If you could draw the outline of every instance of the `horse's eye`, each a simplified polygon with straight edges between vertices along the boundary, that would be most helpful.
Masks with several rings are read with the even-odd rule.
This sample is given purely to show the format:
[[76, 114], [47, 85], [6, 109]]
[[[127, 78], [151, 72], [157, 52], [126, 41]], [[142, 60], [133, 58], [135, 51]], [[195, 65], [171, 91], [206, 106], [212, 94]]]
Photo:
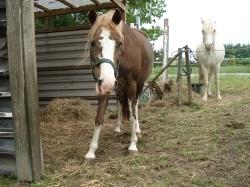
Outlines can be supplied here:
[[204, 30], [202, 30], [203, 35], [204, 34]]
[[214, 34], [216, 32], [215, 28], [214, 30]]
[[91, 41], [91, 47], [95, 47], [96, 46], [96, 42], [95, 41]]
[[122, 42], [117, 42], [116, 45], [117, 47], [121, 46]]

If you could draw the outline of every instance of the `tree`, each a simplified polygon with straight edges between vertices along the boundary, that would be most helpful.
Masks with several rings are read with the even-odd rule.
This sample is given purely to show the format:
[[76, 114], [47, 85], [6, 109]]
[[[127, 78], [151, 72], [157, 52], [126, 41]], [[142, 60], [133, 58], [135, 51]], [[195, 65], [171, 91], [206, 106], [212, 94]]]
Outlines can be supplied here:
[[[142, 24], [151, 24], [156, 23], [157, 19], [161, 18], [166, 11], [165, 7], [166, 7], [165, 1], [163, 0], [142, 0], [138, 1], [132, 0], [127, 0], [128, 13], [127, 16], [127, 22], [131, 23], [135, 23], [136, 16], [139, 16]], [[163, 32], [159, 26], [153, 26], [149, 29], [147, 29], [143, 27], [142, 29], [148, 36], [152, 41], [156, 40], [161, 36]]]

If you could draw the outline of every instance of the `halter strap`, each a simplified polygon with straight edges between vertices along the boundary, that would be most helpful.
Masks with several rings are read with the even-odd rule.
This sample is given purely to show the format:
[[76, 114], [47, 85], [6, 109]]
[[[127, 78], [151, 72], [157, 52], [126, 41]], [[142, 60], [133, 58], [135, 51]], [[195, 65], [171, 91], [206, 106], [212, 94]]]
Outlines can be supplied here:
[[103, 63], [107, 63], [111, 65], [113, 67], [115, 75], [116, 78], [118, 74], [117, 69], [117, 67], [115, 67], [113, 61], [110, 61], [112, 60], [105, 58], [101, 58], [103, 59], [94, 60], [96, 61], [91, 61], [91, 67], [93, 76], [95, 81], [98, 81], [98, 79], [94, 73], [94, 71], [95, 67]]

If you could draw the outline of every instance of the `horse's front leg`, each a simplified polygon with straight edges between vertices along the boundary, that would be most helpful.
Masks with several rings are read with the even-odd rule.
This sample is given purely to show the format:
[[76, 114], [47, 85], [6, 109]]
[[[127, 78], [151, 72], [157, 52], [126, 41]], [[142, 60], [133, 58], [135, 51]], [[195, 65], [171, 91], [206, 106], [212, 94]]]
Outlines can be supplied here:
[[219, 75], [220, 67], [217, 67], [214, 74], [214, 78], [216, 90], [217, 99], [220, 100], [222, 99], [220, 94], [219, 83]]
[[136, 119], [137, 121], [136, 110], [137, 101], [136, 94], [137, 89], [136, 87], [136, 83], [135, 81], [131, 81], [128, 90], [128, 97], [129, 115], [129, 119], [131, 127], [131, 139], [130, 144], [128, 149], [130, 153], [134, 153], [138, 152], [137, 146], [136, 146], [138, 139], [136, 133]]
[[211, 89], [211, 81], [213, 77], [213, 74], [211, 70], [210, 70], [208, 74], [208, 96], [212, 96]]
[[205, 101], [206, 103], [207, 99], [208, 87], [208, 71], [206, 67], [202, 65], [201, 68], [202, 66], [203, 79], [203, 83], [204, 87], [203, 88], [203, 92], [202, 101]]
[[101, 129], [104, 119], [104, 115], [107, 108], [108, 102], [108, 96], [99, 96], [98, 99], [98, 108], [95, 120], [95, 127], [91, 143], [89, 149], [88, 153], [85, 155], [85, 159], [88, 160], [96, 159], [95, 158], [95, 153], [98, 147], [98, 142]]

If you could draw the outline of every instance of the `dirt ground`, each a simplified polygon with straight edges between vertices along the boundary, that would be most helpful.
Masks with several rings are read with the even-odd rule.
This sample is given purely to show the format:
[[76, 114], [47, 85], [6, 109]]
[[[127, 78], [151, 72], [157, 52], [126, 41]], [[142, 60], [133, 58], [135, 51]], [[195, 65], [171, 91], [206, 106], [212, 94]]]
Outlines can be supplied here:
[[162, 100], [146, 104], [142, 104], [139, 111], [142, 134], [138, 142], [139, 155], [129, 155], [127, 150], [130, 138], [130, 126], [126, 122], [122, 127], [122, 131], [119, 135], [113, 132], [116, 122], [115, 113], [108, 112], [106, 116], [104, 126], [101, 132], [99, 146], [96, 154], [97, 158], [94, 163], [85, 163], [84, 158], [89, 146], [94, 128], [95, 110], [84, 101], [77, 99], [54, 100], [41, 115], [41, 133], [43, 148], [45, 172], [45, 180], [35, 186], [140, 186], [239, 186], [249, 186], [250, 182], [250, 93], [244, 89], [239, 95], [229, 91], [222, 92], [223, 101], [217, 101], [214, 97], [210, 98], [207, 103], [201, 103], [199, 95], [193, 93], [194, 101], [191, 105], [176, 106], [176, 93], [174, 89], [173, 92], [169, 94]]

